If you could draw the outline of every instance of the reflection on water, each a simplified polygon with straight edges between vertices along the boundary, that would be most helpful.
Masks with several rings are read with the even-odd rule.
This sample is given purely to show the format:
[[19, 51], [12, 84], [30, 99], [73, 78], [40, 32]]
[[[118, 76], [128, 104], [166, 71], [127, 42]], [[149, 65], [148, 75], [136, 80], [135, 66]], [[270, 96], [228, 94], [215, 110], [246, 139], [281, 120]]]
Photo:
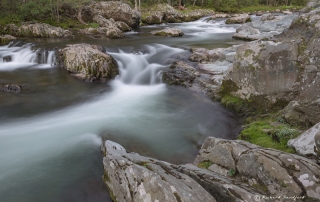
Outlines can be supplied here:
[[[161, 70], [169, 64], [177, 55], [188, 53], [183, 49], [169, 46], [190, 46], [206, 40], [212, 35], [230, 33], [234, 28], [221, 24], [212, 24], [212, 30], [207, 32], [205, 27], [210, 24], [199, 21], [194, 23], [174, 24], [169, 26], [180, 26], [186, 33], [186, 37], [178, 39], [151, 36], [148, 32], [149, 27], [140, 29], [138, 33], [131, 33], [123, 40], [98, 39], [93, 42], [87, 38], [79, 38], [68, 41], [64, 39], [39, 40], [41, 47], [61, 46], [67, 42], [74, 43], [82, 42], [111, 46], [107, 47], [108, 52], [116, 58], [120, 69], [120, 76], [108, 83], [86, 83], [79, 81], [67, 74], [65, 70], [50, 64], [45, 69], [33, 59], [33, 54], [38, 54], [28, 45], [19, 45], [8, 47], [0, 47], [0, 83], [16, 83], [24, 86], [19, 94], [0, 92], [0, 184], [0, 199], [8, 202], [21, 201], [27, 202], [40, 201], [84, 201], [97, 202], [110, 200], [101, 179], [103, 172], [101, 155], [99, 149], [102, 137], [119, 142], [130, 150], [175, 163], [187, 163], [193, 161], [199, 146], [207, 136], [234, 138], [238, 131], [239, 125], [235, 116], [201, 94], [193, 93], [181, 87], [169, 87], [161, 83]], [[46, 63], [54, 63], [49, 52], [45, 55]], [[10, 62], [2, 59], [10, 54], [13, 58]], [[220, 32], [211, 33], [215, 28], [221, 26]], [[156, 40], [167, 45], [153, 44]], [[197, 31], [205, 35], [193, 34]], [[233, 41], [229, 39], [220, 44]], [[195, 28], [199, 22], [199, 29]]]

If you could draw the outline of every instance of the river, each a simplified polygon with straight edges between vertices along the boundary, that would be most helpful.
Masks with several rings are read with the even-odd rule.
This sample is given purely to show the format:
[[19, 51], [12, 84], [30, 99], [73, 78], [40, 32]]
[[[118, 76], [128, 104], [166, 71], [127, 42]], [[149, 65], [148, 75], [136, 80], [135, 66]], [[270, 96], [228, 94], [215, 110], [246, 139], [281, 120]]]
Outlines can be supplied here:
[[[110, 139], [123, 145], [129, 150], [174, 163], [188, 163], [193, 161], [199, 146], [207, 136], [212, 136], [233, 139], [239, 130], [239, 123], [234, 115], [202, 94], [189, 91], [181, 87], [167, 86], [161, 82], [161, 73], [170, 63], [188, 55], [190, 48], [197, 47], [213, 48], [218, 47], [228, 47], [239, 42], [230, 38], [236, 29], [236, 25], [225, 25], [223, 20], [206, 22], [204, 18], [194, 22], [147, 26], [127, 33], [124, 39], [118, 40], [103, 38], [77, 37], [70, 39], [25, 39], [0, 48], [0, 83], [13, 83], [21, 85], [23, 90], [19, 93], [0, 92], [0, 199], [5, 202], [80, 201], [92, 202], [111, 201], [101, 178], [103, 174], [102, 157], [100, 151], [101, 137]], [[75, 43], [85, 43], [102, 45], [117, 60], [120, 70], [120, 75], [112, 81], [105, 83], [86, 83], [73, 78], [64, 70], [56, 65], [54, 48], [58, 48]], [[180, 28], [186, 34], [180, 38], [152, 36], [149, 31], [169, 26]]]

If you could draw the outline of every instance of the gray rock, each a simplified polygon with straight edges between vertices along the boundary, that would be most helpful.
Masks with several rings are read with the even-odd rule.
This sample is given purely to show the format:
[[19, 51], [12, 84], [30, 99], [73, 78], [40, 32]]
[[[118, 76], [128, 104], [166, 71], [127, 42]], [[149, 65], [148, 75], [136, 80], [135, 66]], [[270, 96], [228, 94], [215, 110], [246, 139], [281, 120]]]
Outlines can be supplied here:
[[212, 98], [217, 98], [218, 96], [219, 89], [225, 76], [232, 66], [232, 63], [235, 59], [235, 54], [236, 46], [228, 48], [221, 48], [210, 50], [203, 48], [196, 48], [192, 49], [192, 54], [189, 58], [189, 60], [200, 63], [196, 65], [196, 68], [190, 66], [183, 62], [174, 63], [169, 70], [164, 71], [162, 78], [163, 82], [164, 82], [170, 85], [181, 85], [194, 91], [198, 92], [202, 92]]
[[297, 15], [279, 16], [274, 16], [271, 14], [265, 14], [259, 19], [261, 20], [256, 20], [245, 24], [237, 28], [236, 32], [233, 37], [235, 38], [253, 41], [254, 40], [265, 39], [269, 39], [274, 36], [280, 34], [281, 32], [289, 27], [294, 19], [297, 18]]
[[217, 201], [210, 194], [193, 179], [185, 174], [179, 172], [174, 169], [171, 164], [146, 157], [133, 153], [127, 153], [123, 147], [116, 143], [109, 141], [105, 141], [103, 148], [106, 154], [103, 160], [104, 170], [104, 180], [109, 189], [109, 190], [114, 201], [172, 201], [183, 202], [192, 201], [196, 202], [201, 201]]
[[25, 37], [48, 38], [61, 37], [67, 37], [72, 36], [72, 33], [68, 30], [63, 29], [59, 27], [55, 27], [48, 24], [42, 23], [28, 22], [24, 22], [26, 23], [22, 23], [20, 27], [16, 26], [17, 25], [11, 24], [7, 25], [4, 29], [5, 32], [14, 36]]
[[0, 38], [0, 45], [6, 45], [10, 43], [12, 41], [16, 39], [16, 37], [9, 35], [1, 35]]
[[1, 84], [0, 82], [0, 90], [7, 92], [19, 93], [21, 90], [21, 86], [16, 84]]
[[94, 13], [102, 16], [107, 19], [113, 18], [116, 21], [120, 21], [124, 22], [131, 27], [136, 28], [134, 27], [139, 27], [140, 23], [140, 14], [138, 11], [131, 9], [131, 7], [127, 4], [123, 3], [119, 1], [100, 1], [102, 2], [94, 3], [92, 5]]
[[82, 80], [89, 81], [101, 80], [103, 81], [108, 80], [113, 78], [119, 74], [118, 66], [115, 60], [109, 55], [103, 52], [103, 48], [101, 46], [85, 44], [75, 44], [73, 45], [69, 45], [65, 48], [59, 50], [59, 62], [62, 67], [70, 72], [73, 76]]
[[205, 140], [197, 157], [194, 162], [195, 165], [209, 164], [211, 169], [214, 167], [211, 165], [217, 165], [218, 171], [220, 173], [221, 167], [227, 170], [237, 179], [246, 179], [249, 185], [259, 188], [270, 196], [304, 196], [314, 200], [320, 199], [320, 180], [318, 177], [320, 173], [320, 166], [315, 163], [311, 160], [293, 154], [289, 154], [271, 149], [262, 148], [246, 142], [238, 140], [226, 140], [210, 137]]
[[[318, 152], [319, 150], [316, 149], [318, 144], [320, 143], [315, 140], [319, 138], [320, 130], [320, 123], [316, 124], [316, 125], [304, 132], [298, 137], [294, 139], [289, 140], [287, 145], [295, 149], [298, 154], [305, 156], [310, 156], [319, 157]], [[316, 146], [316, 142], [318, 143]]]
[[139, 155], [135, 153], [129, 153], [120, 145], [111, 141], [106, 141], [102, 146], [102, 150], [105, 156], [103, 160], [104, 168], [104, 180], [108, 187], [114, 201], [210, 201], [255, 201], [259, 195], [261, 201], [269, 201], [262, 196], [272, 197], [297, 196], [301, 196], [311, 201], [315, 201], [319, 199], [320, 193], [320, 181], [318, 177], [320, 173], [320, 166], [309, 160], [299, 156], [278, 151], [259, 147], [243, 141], [235, 140], [224, 140], [212, 137], [210, 137], [205, 140], [193, 165], [189, 164], [185, 165], [176, 165]]
[[170, 85], [180, 85], [186, 87], [191, 87], [194, 81], [197, 76], [195, 68], [183, 62], [178, 62], [171, 65], [169, 70], [165, 70], [163, 73], [162, 77], [162, 81]]
[[130, 31], [133, 29], [124, 22], [122, 21], [118, 21], [114, 23], [116, 24], [116, 25], [118, 29], [119, 29], [124, 32]]
[[233, 38], [241, 39], [245, 40], [249, 40], [249, 41], [261, 39], [265, 38], [269, 35], [261, 34], [259, 30], [251, 27], [246, 24], [243, 25], [236, 29], [236, 33], [233, 36]]
[[228, 24], [242, 24], [248, 22], [252, 21], [251, 20], [250, 16], [247, 14], [241, 14], [241, 15], [234, 17], [230, 17], [232, 18], [227, 19], [225, 23]]
[[167, 28], [165, 29], [154, 31], [149, 32], [154, 35], [164, 36], [179, 37], [183, 36], [184, 34], [180, 29], [174, 28]]
[[101, 15], [98, 15], [94, 16], [93, 20], [98, 23], [100, 27], [103, 27], [106, 31], [105, 33], [107, 37], [112, 38], [123, 38], [124, 36], [122, 32], [117, 26], [116, 22], [111, 18], [112, 19], [107, 19], [101, 16]]
[[274, 20], [275, 18], [275, 16], [269, 13], [270, 14], [265, 14], [261, 16], [261, 21], [265, 21]]

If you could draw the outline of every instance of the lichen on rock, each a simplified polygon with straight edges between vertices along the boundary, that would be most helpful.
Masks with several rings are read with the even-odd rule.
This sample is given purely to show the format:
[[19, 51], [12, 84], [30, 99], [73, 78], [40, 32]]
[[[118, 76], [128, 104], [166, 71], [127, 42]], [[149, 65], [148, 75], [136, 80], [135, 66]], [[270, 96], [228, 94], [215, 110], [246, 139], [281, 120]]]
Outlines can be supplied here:
[[101, 46], [85, 44], [76, 44], [72, 45], [69, 45], [65, 48], [59, 50], [59, 62], [62, 67], [70, 72], [73, 76], [82, 80], [89, 81], [94, 81], [99, 80], [103, 81], [112, 79], [119, 74], [118, 65], [114, 58], [110, 55], [104, 52], [103, 48]]

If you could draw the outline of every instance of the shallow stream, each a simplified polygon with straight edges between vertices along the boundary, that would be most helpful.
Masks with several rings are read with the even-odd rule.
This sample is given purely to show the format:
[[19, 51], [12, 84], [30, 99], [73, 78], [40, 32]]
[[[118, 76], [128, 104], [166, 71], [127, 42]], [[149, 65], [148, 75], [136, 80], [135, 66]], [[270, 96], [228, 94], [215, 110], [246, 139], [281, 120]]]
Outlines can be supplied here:
[[[80, 201], [94, 202], [111, 201], [101, 178], [103, 174], [102, 157], [100, 151], [101, 137], [110, 139], [123, 145], [129, 150], [174, 163], [189, 163], [193, 161], [199, 146], [207, 136], [212, 136], [232, 139], [237, 135], [239, 124], [236, 117], [218, 104], [199, 93], [191, 92], [181, 87], [167, 86], [161, 82], [161, 71], [173, 61], [189, 54], [189, 49], [195, 47], [213, 48], [218, 47], [227, 47], [241, 42], [231, 39], [236, 27], [224, 24], [224, 20], [207, 22], [203, 19], [194, 22], [157, 25], [144, 27], [126, 34], [125, 39], [113, 40], [105, 38], [93, 39], [89, 37], [76, 37], [72, 39], [25, 39], [0, 48], [0, 83], [12, 83], [22, 85], [23, 92], [17, 93], [0, 92], [0, 199], [5, 202]], [[120, 75], [115, 79], [106, 83], [85, 83], [74, 78], [55, 64], [54, 48], [60, 48], [71, 43], [85, 43], [102, 45], [117, 61], [120, 68]], [[181, 28], [186, 36], [177, 38], [151, 36], [148, 31], [165, 28], [169, 26]]]

